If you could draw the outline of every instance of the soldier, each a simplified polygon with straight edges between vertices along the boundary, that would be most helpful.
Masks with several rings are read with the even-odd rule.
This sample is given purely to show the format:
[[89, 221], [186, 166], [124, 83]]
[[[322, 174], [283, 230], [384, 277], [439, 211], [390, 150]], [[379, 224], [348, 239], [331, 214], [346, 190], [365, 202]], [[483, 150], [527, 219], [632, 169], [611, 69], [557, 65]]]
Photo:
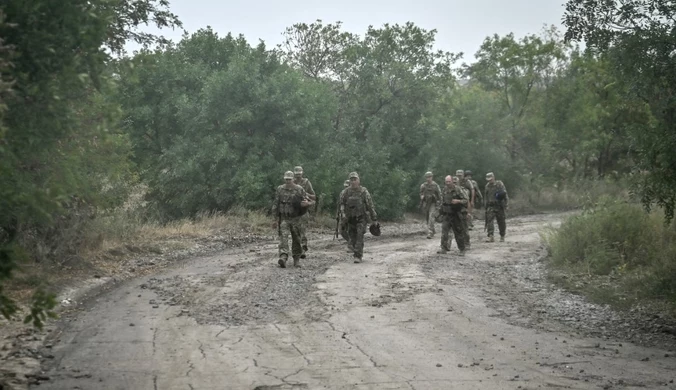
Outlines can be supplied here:
[[488, 234], [488, 242], [494, 242], [494, 219], [497, 219], [497, 221], [500, 237], [500, 241], [504, 243], [504, 239], [506, 232], [506, 217], [505, 213], [508, 207], [508, 196], [506, 188], [502, 181], [498, 180], [496, 181], [494, 174], [490, 171], [486, 176], [487, 183], [485, 189], [486, 213], [485, 222]]
[[430, 239], [435, 235], [435, 222], [434, 217], [437, 211], [437, 206], [441, 198], [441, 190], [438, 184], [433, 181], [433, 173], [428, 171], [425, 175], [426, 182], [420, 185], [420, 204], [423, 212], [426, 218], [427, 230], [427, 238]]
[[457, 170], [456, 175], [458, 178], [458, 184], [466, 190], [468, 194], [468, 206], [463, 210], [464, 216], [464, 235], [465, 245], [466, 249], [470, 249], [470, 237], [469, 233], [472, 215], [474, 204], [475, 194], [475, 190], [472, 182], [464, 178], [464, 170]]
[[292, 254], [295, 267], [300, 267], [299, 259], [303, 252], [301, 245], [301, 216], [314, 202], [308, 198], [304, 190], [301, 186], [294, 184], [294, 173], [288, 170], [284, 175], [285, 184], [281, 185], [277, 187], [274, 201], [272, 207], [272, 215], [276, 218], [272, 227], [278, 229], [279, 241], [279, 257], [278, 264], [285, 269], [289, 251], [288, 240], [290, 234], [292, 241]]
[[475, 180], [474, 181], [472, 175], [473, 177], [472, 171], [468, 170], [467, 169], [464, 173], [464, 177], [469, 181], [471, 182], [473, 186], [475, 191], [474, 208], [477, 209], [482, 207], [483, 203], [483, 194], [478, 184]]
[[348, 249], [348, 253], [353, 253], [354, 249], [350, 247], [350, 242], [349, 237], [347, 233], [347, 223], [346, 219], [341, 219], [340, 204], [341, 206], [340, 199], [342, 199], [343, 195], [346, 190], [350, 185], [350, 179], [344, 181], [344, 187], [339, 196], [338, 201], [336, 207], [336, 216], [339, 230], [341, 237], [347, 241]]
[[355, 259], [354, 263], [361, 263], [363, 255], [363, 239], [367, 226], [377, 222], [377, 216], [371, 196], [367, 189], [361, 186], [359, 177], [356, 172], [349, 173], [350, 186], [342, 194], [340, 202], [341, 218], [346, 221], [350, 246], [353, 250]]
[[450, 175], [445, 177], [445, 186], [441, 194], [441, 201], [439, 213], [442, 219], [442, 226], [441, 249], [436, 253], [444, 254], [450, 251], [451, 239], [448, 234], [452, 230], [454, 236], [459, 250], [459, 255], [463, 256], [465, 251], [464, 232], [465, 224], [462, 222], [465, 217], [463, 211], [467, 206], [469, 202], [467, 192], [462, 188], [454, 183], [454, 179]]
[[[301, 186], [305, 191], [309, 199], [316, 202], [316, 195], [312, 186], [311, 182], [307, 178], [303, 177], [303, 168], [300, 166], [296, 166], [294, 169], [294, 184]], [[306, 232], [309, 219], [309, 213], [305, 213], [301, 219], [301, 241], [303, 252], [300, 258], [305, 258], [308, 250]]]

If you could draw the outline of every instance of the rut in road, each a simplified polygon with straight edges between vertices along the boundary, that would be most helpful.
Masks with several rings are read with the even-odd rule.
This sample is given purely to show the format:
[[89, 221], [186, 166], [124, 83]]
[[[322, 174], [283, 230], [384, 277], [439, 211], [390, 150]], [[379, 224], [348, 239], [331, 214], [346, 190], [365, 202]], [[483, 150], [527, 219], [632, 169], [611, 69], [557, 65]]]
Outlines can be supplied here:
[[507, 243], [478, 243], [475, 231], [473, 249], [463, 258], [454, 253], [436, 255], [438, 240], [425, 240], [421, 226], [403, 227], [396, 237], [386, 235], [366, 241], [364, 264], [353, 264], [344, 244], [324, 239], [316, 240], [302, 269], [280, 269], [275, 264], [276, 248], [272, 245], [189, 261], [168, 272], [125, 284], [72, 319], [54, 337], [54, 362], [46, 367], [50, 379], [39, 388], [79, 388], [236, 389], [393, 389], [592, 388], [673, 388], [676, 360], [666, 349], [642, 347], [612, 339], [584, 337], [583, 330], [560, 320], [575, 313], [583, 321], [591, 320], [580, 312], [599, 309], [548, 285], [542, 276], [539, 229], [560, 222], [560, 216], [548, 215], [510, 219]]

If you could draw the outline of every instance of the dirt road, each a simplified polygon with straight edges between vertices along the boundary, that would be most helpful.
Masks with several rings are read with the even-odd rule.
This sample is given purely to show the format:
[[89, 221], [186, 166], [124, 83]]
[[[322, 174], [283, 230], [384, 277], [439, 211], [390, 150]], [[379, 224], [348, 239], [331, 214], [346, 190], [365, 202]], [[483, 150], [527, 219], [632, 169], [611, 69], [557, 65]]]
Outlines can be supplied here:
[[52, 358], [39, 389], [501, 389], [566, 388], [576, 389], [623, 388], [676, 388], [676, 359], [668, 346], [647, 348], [611, 338], [583, 336], [602, 326], [603, 316], [614, 315], [606, 308], [597, 308], [548, 285], [541, 274], [539, 230], [549, 223], [557, 224], [561, 216], [534, 216], [510, 219], [508, 243], [478, 243], [479, 232], [474, 232], [472, 250], [463, 258], [455, 252], [437, 256], [438, 239], [428, 240], [421, 234], [392, 234], [385, 227], [383, 236], [366, 241], [365, 263], [354, 265], [341, 242], [324, 238], [315, 241], [302, 269], [278, 269], [274, 244], [230, 251], [212, 257], [195, 259], [165, 273], [127, 283], [93, 302], [83, 312], [64, 320], [65, 325], [50, 338]]

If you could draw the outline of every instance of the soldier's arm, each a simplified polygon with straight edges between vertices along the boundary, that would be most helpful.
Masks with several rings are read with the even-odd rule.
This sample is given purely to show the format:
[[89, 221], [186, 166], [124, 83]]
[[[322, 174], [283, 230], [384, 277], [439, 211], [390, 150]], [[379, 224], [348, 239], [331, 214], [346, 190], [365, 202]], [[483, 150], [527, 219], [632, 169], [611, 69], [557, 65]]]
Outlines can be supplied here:
[[503, 182], [500, 182], [501, 187], [504, 192], [505, 190], [505, 198], [504, 202], [505, 206], [508, 206], [509, 200], [508, 193], [505, 186]]
[[309, 197], [309, 195], [303, 188], [299, 186], [300, 187], [299, 191], [304, 202], [306, 202], [308, 207], [314, 205], [314, 203], [315, 203], [313, 199]]
[[307, 181], [307, 190], [306, 190], [308, 198], [314, 201], [316, 200], [316, 194], [309, 179]]
[[365, 194], [364, 195], [367, 209], [369, 213], [371, 221], [373, 222], [377, 221], [377, 216], [372, 199], [372, 198], [368, 190], [365, 190]]
[[341, 216], [342, 218], [345, 214], [345, 199], [347, 191], [345, 190], [344, 189], [341, 193], [339, 201], [339, 208]]
[[421, 201], [424, 197], [424, 184], [425, 183], [421, 184], [419, 192], [420, 197]]
[[435, 194], [437, 206], [440, 204], [441, 200], [441, 189], [439, 185], [437, 184], [436, 183], [435, 190]]

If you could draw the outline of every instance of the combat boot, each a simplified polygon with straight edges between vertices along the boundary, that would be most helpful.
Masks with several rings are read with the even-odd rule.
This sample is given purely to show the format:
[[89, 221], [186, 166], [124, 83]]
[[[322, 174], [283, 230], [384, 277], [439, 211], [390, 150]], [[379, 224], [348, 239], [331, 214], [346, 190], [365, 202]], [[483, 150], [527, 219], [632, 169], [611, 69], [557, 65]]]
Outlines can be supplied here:
[[[293, 263], [294, 267], [296, 267], [300, 268], [299, 256], [293, 256]], [[302, 258], [302, 254], [300, 257]]]
[[354, 255], [354, 259], [355, 257], [354, 263], [361, 263], [362, 261], [362, 255], [360, 255], [355, 253]]
[[503, 236], [500, 236], [500, 242], [504, 242], [505, 240], [504, 234]]
[[460, 250], [458, 254], [458, 256], [464, 257], [465, 256], [465, 252], [467, 251], [463, 250]]
[[287, 255], [281, 255], [278, 261], [279, 266], [282, 268], [286, 268], [286, 261], [288, 257]]
[[494, 237], [492, 236], [488, 236], [488, 237], [486, 241], [487, 242], [494, 242]]
[[435, 253], [440, 254], [445, 254], [449, 251], [447, 250], [448, 249], [442, 248], [440, 249]]

